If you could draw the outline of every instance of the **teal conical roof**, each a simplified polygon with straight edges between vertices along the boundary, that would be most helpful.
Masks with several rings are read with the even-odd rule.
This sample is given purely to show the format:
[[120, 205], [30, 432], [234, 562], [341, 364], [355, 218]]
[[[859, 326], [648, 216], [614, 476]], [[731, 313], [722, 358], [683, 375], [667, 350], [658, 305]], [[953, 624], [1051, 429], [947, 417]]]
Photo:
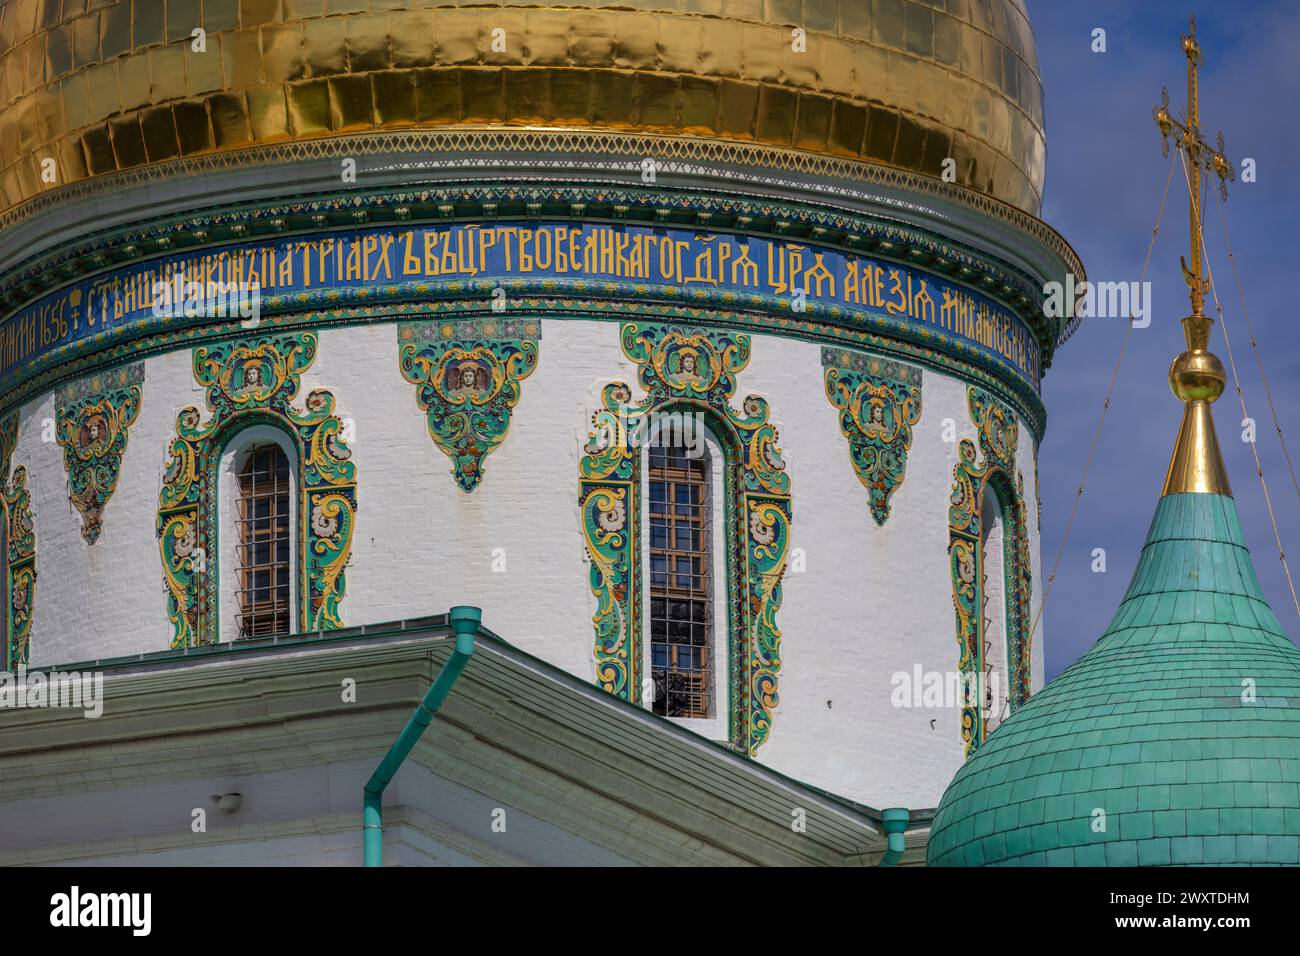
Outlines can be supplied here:
[[1000, 725], [955, 775], [934, 817], [928, 848], [930, 865], [1057, 865], [1300, 864], [1300, 651], [1290, 642], [1262, 596], [1231, 496], [1182, 492], [1161, 498], [1134, 576], [1113, 621], [1094, 647]]

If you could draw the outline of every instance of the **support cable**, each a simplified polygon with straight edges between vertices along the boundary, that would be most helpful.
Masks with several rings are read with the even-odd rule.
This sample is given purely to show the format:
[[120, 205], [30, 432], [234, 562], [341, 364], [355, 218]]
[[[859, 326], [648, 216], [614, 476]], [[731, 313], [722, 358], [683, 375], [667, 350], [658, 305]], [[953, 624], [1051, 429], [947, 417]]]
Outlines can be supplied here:
[[1246, 325], [1252, 349], [1270, 410], [1275, 430], [1282, 448], [1296, 494], [1300, 499], [1300, 484], [1284, 433], [1280, 424], [1268, 379], [1266, 375], [1254, 328], [1245, 303], [1244, 292], [1231, 243], [1227, 224], [1222, 202], [1216, 194], [1215, 198], [1225, 242], [1225, 246], [1238, 295], [1240, 308]]
[[[1070, 513], [1053, 561], [1052, 567], [1030, 629], [1029, 638], [1030, 646], [1040, 623], [1074, 525], [1087, 482], [1091, 466], [1099, 445], [1101, 435], [1136, 317], [1131, 311], [1094, 433]], [[1159, 232], [1165, 209], [1174, 167], [1172, 156], [1169, 171], [1139, 279], [1139, 286], [1144, 281]]]
[[[1256, 442], [1250, 444], [1270, 523], [1274, 534], [1276, 546], [1296, 612], [1300, 617], [1300, 603], [1286, 556]], [[1250, 417], [1230, 341], [1229, 331], [1217, 292], [1209, 257], [1202, 242], [1202, 254], [1210, 289], [1223, 332], [1226, 349], [1237, 395], [1244, 420]], [[1190, 194], [1192, 187], [1185, 159], [1180, 149], [1179, 155]]]

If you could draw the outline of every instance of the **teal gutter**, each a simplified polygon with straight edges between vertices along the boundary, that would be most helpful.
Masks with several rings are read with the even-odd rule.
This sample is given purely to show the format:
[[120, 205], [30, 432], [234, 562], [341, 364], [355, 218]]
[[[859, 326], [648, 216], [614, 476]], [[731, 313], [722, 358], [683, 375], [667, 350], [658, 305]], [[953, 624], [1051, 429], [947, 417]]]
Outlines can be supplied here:
[[887, 848], [878, 865], [883, 866], [895, 866], [901, 858], [905, 850], [905, 834], [910, 818], [910, 811], [906, 808], [886, 808], [881, 811], [881, 818], [883, 827], [887, 836]]
[[455, 638], [455, 647], [439, 674], [397, 738], [365, 785], [363, 791], [363, 843], [364, 863], [366, 867], [382, 867], [382, 798], [384, 792], [405, 759], [423, 734], [463, 671], [474, 651], [475, 637], [481, 623], [482, 611], [478, 607], [459, 606], [450, 608], [448, 619]]
[[[196, 645], [180, 648], [55, 664], [26, 665], [28, 671], [72, 670], [105, 672], [134, 667], [195, 662], [203, 664], [203, 659], [230, 656], [242, 657], [266, 651], [294, 651], [354, 643], [360, 640], [393, 637], [408, 634], [450, 630], [448, 614], [443, 613], [424, 617], [323, 631], [308, 631], [270, 637]], [[478, 627], [478, 636], [498, 640], [506, 647], [510, 644], [487, 628]]]

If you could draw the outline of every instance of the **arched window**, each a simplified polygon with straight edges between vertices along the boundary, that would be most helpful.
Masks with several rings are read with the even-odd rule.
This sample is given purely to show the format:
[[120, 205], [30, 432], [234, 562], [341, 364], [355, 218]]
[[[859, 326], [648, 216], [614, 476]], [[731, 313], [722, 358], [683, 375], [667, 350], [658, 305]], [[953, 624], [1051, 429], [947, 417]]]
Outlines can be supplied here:
[[240, 454], [236, 482], [237, 496], [235, 514], [238, 638], [243, 639], [285, 634], [294, 631], [291, 597], [292, 552], [290, 462], [283, 449], [277, 443], [260, 443]]
[[[195, 380], [205, 388], [209, 419], [195, 406], [180, 409], [160, 492], [156, 524], [167, 591], [173, 648], [276, 634], [330, 630], [343, 626], [338, 607], [343, 599], [356, 510], [356, 473], [330, 390], [311, 390], [301, 410], [292, 403], [316, 354], [315, 334], [298, 333], [247, 338], [196, 347], [192, 355]], [[255, 450], [262, 445], [278, 445], [282, 458], [273, 449]]]
[[739, 410], [732, 406], [737, 374], [749, 360], [749, 338], [718, 331], [623, 323], [620, 336], [624, 354], [639, 366], [638, 379], [646, 395], [638, 400], [625, 382], [607, 383], [579, 464], [582, 525], [589, 561], [588, 583], [595, 600], [595, 676], [600, 687], [631, 703], [650, 706], [659, 714], [689, 721], [693, 730], [752, 756], [771, 734], [778, 693], [781, 636], [777, 621], [789, 543], [790, 487], [765, 399], [746, 395]]
[[707, 719], [715, 715], [715, 632], [711, 477], [706, 442], [700, 441], [697, 448], [652, 446], [648, 449], [649, 603], [651, 674], [654, 687], [653, 712], [669, 717]]
[[1005, 558], [1005, 530], [1001, 504], [992, 486], [985, 485], [981, 508], [981, 559], [983, 608], [981, 692], [986, 734], [993, 731], [1007, 715], [1009, 708], [1007, 660], [1008, 656], [1006, 563]]
[[978, 442], [961, 439], [949, 503], [949, 550], [958, 645], [958, 672], [979, 682], [978, 695], [968, 693], [962, 703], [961, 730], [967, 756], [979, 747], [989, 732], [1030, 697], [1031, 637], [1030, 607], [1032, 586], [1023, 480], [1017, 468], [1018, 420], [1007, 406], [973, 385], [966, 390], [971, 419], [979, 431]]

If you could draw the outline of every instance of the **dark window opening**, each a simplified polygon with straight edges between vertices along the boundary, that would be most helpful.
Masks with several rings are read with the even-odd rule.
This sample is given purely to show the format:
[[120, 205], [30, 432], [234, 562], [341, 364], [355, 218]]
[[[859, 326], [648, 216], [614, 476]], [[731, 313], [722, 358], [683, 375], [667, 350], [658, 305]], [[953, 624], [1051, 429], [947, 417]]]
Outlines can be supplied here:
[[663, 716], [689, 718], [713, 717], [713, 617], [710, 491], [707, 457], [690, 458], [684, 448], [652, 447], [648, 450], [651, 670], [655, 693], [653, 711]]
[[256, 445], [245, 453], [237, 478], [239, 495], [236, 515], [238, 550], [238, 581], [239, 639], [257, 638], [291, 633], [290, 583], [291, 559], [290, 501], [291, 485], [288, 457], [278, 444]]

